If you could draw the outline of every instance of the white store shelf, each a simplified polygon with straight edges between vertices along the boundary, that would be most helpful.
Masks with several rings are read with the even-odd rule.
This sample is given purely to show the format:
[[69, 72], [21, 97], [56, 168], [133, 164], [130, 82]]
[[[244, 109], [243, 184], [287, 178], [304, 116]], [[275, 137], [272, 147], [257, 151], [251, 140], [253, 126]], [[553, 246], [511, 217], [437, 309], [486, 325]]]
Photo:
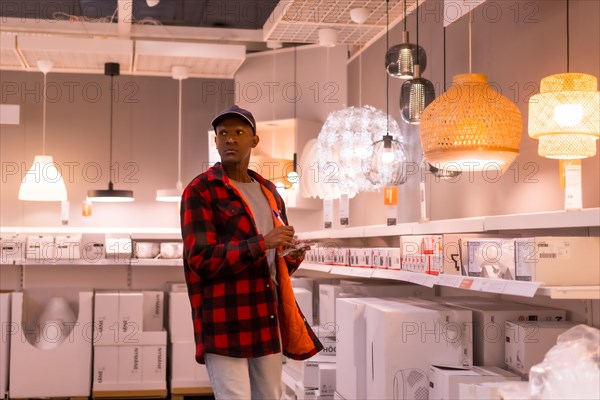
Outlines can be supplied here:
[[553, 299], [581, 299], [600, 300], [600, 286], [551, 286], [547, 287], [540, 287], [537, 294], [547, 296]]
[[586, 209], [573, 211], [557, 211], [533, 213], [492, 216], [484, 217], [484, 230], [504, 230], [527, 229], [545, 229], [600, 226], [600, 208], [590, 208]]

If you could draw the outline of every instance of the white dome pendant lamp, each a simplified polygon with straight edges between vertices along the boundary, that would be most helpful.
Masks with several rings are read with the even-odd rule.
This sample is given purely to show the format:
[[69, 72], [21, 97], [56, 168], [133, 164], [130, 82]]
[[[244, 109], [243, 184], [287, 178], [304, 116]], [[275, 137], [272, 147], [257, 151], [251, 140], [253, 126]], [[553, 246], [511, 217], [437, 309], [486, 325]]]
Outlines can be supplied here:
[[188, 78], [188, 71], [186, 66], [172, 66], [172, 78], [179, 81], [179, 94], [178, 129], [178, 179], [176, 183], [176, 187], [173, 189], [159, 189], [156, 193], [156, 200], [163, 202], [180, 202], [183, 189], [181, 179], [181, 155], [182, 151], [181, 147], [182, 139], [182, 80]]
[[19, 200], [30, 201], [63, 201], [67, 200], [67, 193], [65, 184], [60, 172], [53, 160], [52, 156], [46, 155], [45, 150], [46, 122], [46, 107], [47, 103], [46, 96], [47, 74], [53, 67], [53, 62], [46, 60], [38, 60], [38, 67], [44, 76], [43, 89], [42, 93], [43, 101], [42, 155], [36, 155], [32, 165], [25, 175], [21, 183], [18, 196]]
[[108, 189], [92, 190], [88, 190], [87, 195], [88, 200], [95, 202], [134, 202], [133, 191], [129, 190], [115, 190], [113, 186], [112, 177], [113, 164], [112, 159], [113, 126], [113, 113], [114, 91], [114, 84], [113, 86], [114, 76], [120, 76], [120, 63], [105, 63], [105, 70], [104, 74], [111, 77], [110, 86], [110, 127], [109, 156], [109, 178]]

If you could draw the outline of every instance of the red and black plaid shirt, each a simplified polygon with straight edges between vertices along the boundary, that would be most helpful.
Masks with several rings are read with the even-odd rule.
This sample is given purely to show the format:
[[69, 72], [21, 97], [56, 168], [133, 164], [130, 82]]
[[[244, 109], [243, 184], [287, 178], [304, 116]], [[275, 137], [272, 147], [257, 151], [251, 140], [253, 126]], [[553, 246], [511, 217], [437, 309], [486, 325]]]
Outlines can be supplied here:
[[[204, 364], [203, 354], [207, 352], [228, 356], [250, 358], [281, 352], [276, 302], [266, 254], [264, 237], [258, 233], [251, 212], [225, 173], [220, 162], [216, 164], [197, 177], [184, 189], [181, 205], [181, 226], [184, 245], [184, 266], [194, 325], [196, 346], [196, 360]], [[285, 206], [274, 185], [253, 171], [247, 171], [251, 176], [270, 191], [275, 199], [282, 219], [287, 223]], [[298, 268], [301, 260], [295, 261], [286, 257], [289, 274]]]

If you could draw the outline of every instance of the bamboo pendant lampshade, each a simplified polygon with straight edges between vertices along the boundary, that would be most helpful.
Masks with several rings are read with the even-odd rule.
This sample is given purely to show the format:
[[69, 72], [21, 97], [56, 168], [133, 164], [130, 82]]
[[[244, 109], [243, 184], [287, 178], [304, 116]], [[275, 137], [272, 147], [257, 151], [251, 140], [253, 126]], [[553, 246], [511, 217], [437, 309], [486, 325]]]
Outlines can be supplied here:
[[522, 130], [522, 119], [520, 111], [515, 104], [489, 86], [487, 76], [483, 74], [469, 74], [455, 75], [453, 83], [447, 91], [432, 102], [424, 111], [421, 119], [420, 132], [421, 143], [426, 159], [437, 168], [456, 171], [496, 169], [504, 172], [519, 153]]
[[596, 141], [600, 135], [600, 94], [597, 90], [597, 79], [593, 75], [578, 73], [563, 73], [549, 76], [541, 79], [540, 93], [531, 97], [529, 103], [529, 111], [528, 134], [535, 139], [539, 139], [538, 154], [544, 157], [556, 159], [580, 159], [594, 156], [596, 152]]

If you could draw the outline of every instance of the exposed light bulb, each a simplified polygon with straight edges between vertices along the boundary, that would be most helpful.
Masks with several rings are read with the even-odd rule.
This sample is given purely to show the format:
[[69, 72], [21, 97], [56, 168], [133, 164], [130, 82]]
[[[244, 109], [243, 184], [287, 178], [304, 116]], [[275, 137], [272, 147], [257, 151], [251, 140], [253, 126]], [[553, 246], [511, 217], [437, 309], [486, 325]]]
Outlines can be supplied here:
[[287, 174], [287, 178], [290, 183], [299, 183], [300, 178], [299, 177], [298, 173], [295, 171], [291, 171]]
[[394, 161], [394, 153], [392, 148], [391, 146], [388, 148], [384, 148], [383, 152], [382, 153], [382, 159], [383, 163], [388, 164], [389, 164]]
[[160, 0], [146, 0], [146, 2], [149, 7], [153, 7], [159, 4]]
[[581, 121], [584, 115], [584, 111], [583, 107], [579, 104], [558, 104], [554, 109], [553, 115], [554, 119], [560, 126], [565, 128], [572, 127], [578, 125]]

